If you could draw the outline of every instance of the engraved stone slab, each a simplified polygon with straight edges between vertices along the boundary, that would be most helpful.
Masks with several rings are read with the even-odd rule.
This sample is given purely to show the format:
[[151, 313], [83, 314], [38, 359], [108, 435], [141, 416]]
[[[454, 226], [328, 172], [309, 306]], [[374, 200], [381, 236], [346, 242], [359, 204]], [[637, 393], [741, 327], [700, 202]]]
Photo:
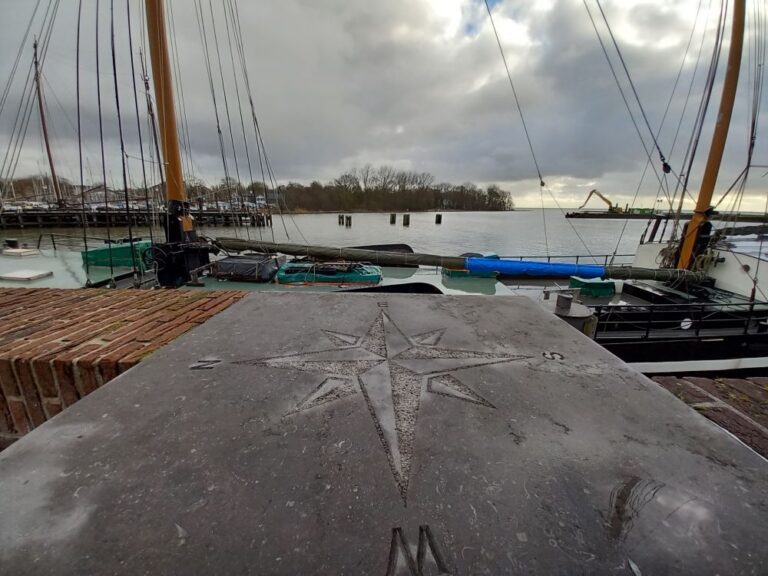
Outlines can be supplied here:
[[89, 396], [0, 453], [0, 566], [12, 574], [367, 574], [386, 575], [469, 574], [756, 574], [768, 571], [768, 464], [758, 455], [525, 297], [259, 293], [249, 296]]

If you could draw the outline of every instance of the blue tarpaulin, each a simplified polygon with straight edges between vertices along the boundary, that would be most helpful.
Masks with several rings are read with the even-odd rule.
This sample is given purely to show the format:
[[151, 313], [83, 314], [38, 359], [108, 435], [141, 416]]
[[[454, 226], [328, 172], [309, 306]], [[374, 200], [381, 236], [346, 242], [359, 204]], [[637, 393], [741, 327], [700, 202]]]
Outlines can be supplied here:
[[605, 274], [604, 266], [561, 263], [549, 263], [519, 260], [492, 259], [471, 257], [465, 259], [465, 268], [472, 273], [495, 273], [500, 277], [519, 277], [524, 276], [547, 277], [564, 277], [577, 276], [583, 278], [602, 278]]

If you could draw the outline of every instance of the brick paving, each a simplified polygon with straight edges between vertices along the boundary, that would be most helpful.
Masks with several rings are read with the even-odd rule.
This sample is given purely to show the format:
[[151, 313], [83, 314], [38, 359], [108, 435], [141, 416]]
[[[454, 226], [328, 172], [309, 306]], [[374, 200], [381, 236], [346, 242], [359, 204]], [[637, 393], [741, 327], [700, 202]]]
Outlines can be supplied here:
[[768, 458], [768, 377], [756, 377], [744, 379], [728, 378], [705, 378], [690, 376], [659, 376], [652, 379], [671, 392], [681, 400], [736, 436], [763, 456]]
[[51, 289], [0, 288], [0, 449], [131, 367], [162, 346], [226, 308], [246, 295], [244, 291], [139, 290]]

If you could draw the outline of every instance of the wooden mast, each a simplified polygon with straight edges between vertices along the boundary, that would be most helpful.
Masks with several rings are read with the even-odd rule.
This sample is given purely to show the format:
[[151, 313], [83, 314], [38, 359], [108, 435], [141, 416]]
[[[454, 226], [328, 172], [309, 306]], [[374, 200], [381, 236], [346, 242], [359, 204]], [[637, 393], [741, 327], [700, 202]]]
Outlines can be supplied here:
[[683, 239], [677, 268], [688, 269], [693, 262], [693, 253], [701, 225], [709, 219], [709, 211], [728, 134], [737, 88], [741, 62], [745, 21], [745, 0], [734, 0], [734, 7], [730, 47], [720, 106], [699, 195], [693, 216], [688, 224]]
[[60, 188], [58, 179], [56, 175], [49, 139], [42, 92], [38, 53], [38, 44], [36, 40], [33, 45], [34, 51], [34, 62], [36, 90], [40, 116], [41, 128], [49, 164], [51, 175], [51, 180], [57, 204], [59, 208], [64, 208], [64, 203]]
[[189, 238], [189, 234], [193, 233], [192, 221], [184, 207], [187, 202], [183, 178], [181, 157], [174, 104], [171, 66], [166, 35], [164, 0], [145, 0], [149, 44], [153, 79], [166, 179], [166, 195], [168, 215], [168, 224], [166, 228], [167, 241], [178, 242]]

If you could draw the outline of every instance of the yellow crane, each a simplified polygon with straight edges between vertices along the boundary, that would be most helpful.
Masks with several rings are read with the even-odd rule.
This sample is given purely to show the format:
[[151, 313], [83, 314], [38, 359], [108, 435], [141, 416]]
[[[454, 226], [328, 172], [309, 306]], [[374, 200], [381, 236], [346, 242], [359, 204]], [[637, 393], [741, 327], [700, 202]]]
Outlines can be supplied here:
[[611, 213], [621, 214], [625, 211], [617, 204], [613, 205], [609, 199], [596, 189], [592, 189], [589, 193], [585, 201], [578, 209], [584, 208], [589, 201], [592, 196], [596, 195], [608, 205], [608, 212]]

